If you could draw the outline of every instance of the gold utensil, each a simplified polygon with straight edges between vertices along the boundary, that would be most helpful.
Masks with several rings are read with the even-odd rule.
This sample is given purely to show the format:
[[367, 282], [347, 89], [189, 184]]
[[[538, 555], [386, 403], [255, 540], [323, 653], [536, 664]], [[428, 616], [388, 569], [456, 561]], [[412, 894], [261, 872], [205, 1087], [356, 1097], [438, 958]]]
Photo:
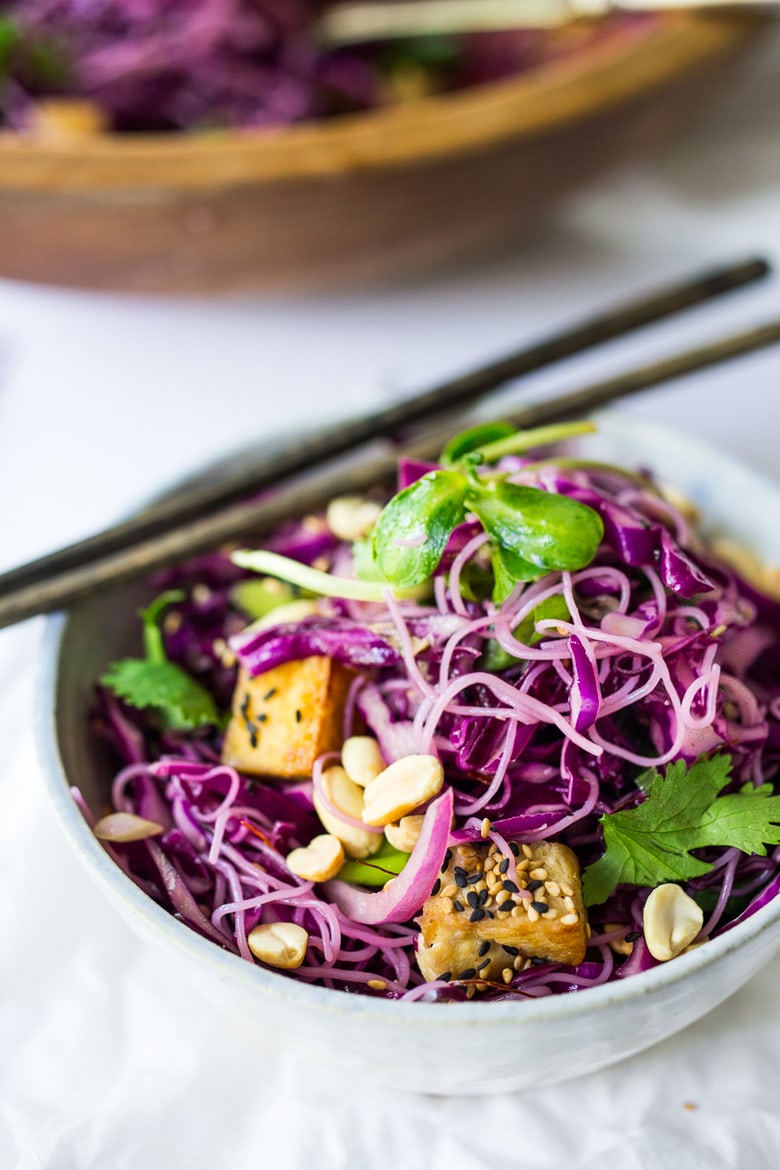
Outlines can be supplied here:
[[615, 13], [729, 9], [780, 10], [780, 0], [378, 0], [374, 3], [357, 0], [347, 0], [328, 9], [316, 26], [316, 37], [321, 44], [333, 48], [354, 43], [429, 36], [505, 30], [513, 28], [548, 29], [560, 27], [578, 20], [600, 19]]

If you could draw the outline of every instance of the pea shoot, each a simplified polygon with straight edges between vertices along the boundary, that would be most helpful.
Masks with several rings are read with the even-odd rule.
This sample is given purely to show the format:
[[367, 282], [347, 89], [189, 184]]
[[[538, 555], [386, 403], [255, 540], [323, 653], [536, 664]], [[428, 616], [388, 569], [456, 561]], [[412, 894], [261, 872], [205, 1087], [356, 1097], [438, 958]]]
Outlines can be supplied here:
[[493, 599], [500, 604], [518, 583], [530, 581], [554, 570], [578, 570], [591, 562], [604, 535], [602, 519], [594, 509], [571, 498], [509, 481], [508, 475], [492, 469], [497, 459], [595, 430], [593, 423], [575, 422], [524, 431], [502, 422], [477, 425], [449, 440], [440, 457], [441, 468], [428, 473], [393, 497], [383, 510], [373, 531], [372, 548], [374, 563], [382, 578], [392, 585], [410, 588], [426, 582], [435, 573], [454, 529], [473, 514], [487, 533], [494, 578]]

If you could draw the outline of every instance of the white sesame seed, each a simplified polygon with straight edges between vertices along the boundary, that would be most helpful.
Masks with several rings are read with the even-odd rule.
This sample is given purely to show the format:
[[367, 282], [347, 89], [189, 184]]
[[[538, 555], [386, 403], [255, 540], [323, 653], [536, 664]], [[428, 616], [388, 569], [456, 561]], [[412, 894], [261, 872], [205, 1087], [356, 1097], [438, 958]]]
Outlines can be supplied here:
[[530, 860], [534, 856], [532, 848], [527, 844], [522, 844], [522, 851], [525, 857]]
[[543, 868], [537, 868], [530, 871], [530, 876], [533, 880], [537, 880], [544, 881], [547, 877], [547, 870]]
[[563, 916], [560, 920], [561, 924], [567, 926], [576, 924], [578, 921], [578, 915], [575, 913], [570, 913]]
[[530, 904], [527, 909], [527, 913], [529, 921], [534, 923], [538, 921], [540, 917], [539, 912]]
[[512, 968], [508, 967], [503, 969], [502, 974], [502, 978], [505, 984], [509, 984], [513, 977], [513, 972]]
[[565, 896], [572, 897], [574, 892], [572, 886], [568, 883], [563, 881], [559, 883], [561, 892]]
[[482, 820], [480, 832], [483, 839], [487, 838], [491, 828], [491, 823], [490, 819], [486, 817]]

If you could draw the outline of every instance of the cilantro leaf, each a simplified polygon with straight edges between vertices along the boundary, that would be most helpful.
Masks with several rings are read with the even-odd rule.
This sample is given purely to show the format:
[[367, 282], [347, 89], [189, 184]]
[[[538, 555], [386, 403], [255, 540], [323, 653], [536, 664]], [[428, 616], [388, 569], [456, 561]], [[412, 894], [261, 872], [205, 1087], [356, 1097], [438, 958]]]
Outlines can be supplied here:
[[664, 776], [653, 769], [639, 778], [647, 798], [639, 806], [602, 816], [605, 853], [583, 872], [583, 891], [587, 905], [602, 904], [619, 884], [653, 887], [667, 881], [685, 881], [709, 872], [713, 865], [691, 855], [691, 850], [712, 846], [735, 847], [748, 854], [766, 855], [766, 845], [780, 844], [780, 796], [774, 795], [770, 784], [757, 788], [747, 784], [737, 793], [718, 795], [730, 780], [732, 761], [728, 754], [717, 754], [710, 758], [700, 758], [688, 770], [682, 760], [668, 765]]
[[101, 678], [101, 683], [130, 705], [139, 708], [155, 708], [159, 710], [169, 730], [192, 730], [202, 725], [219, 723], [219, 716], [211, 695], [180, 667], [171, 661], [155, 662], [146, 659], [125, 659], [111, 665]]
[[159, 623], [164, 611], [169, 605], [184, 599], [184, 594], [178, 591], [171, 591], [161, 595], [140, 615], [143, 623], [145, 659], [126, 659], [113, 663], [100, 678], [100, 683], [130, 705], [140, 709], [153, 708], [158, 711], [166, 728], [170, 730], [192, 730], [206, 724], [219, 725], [220, 717], [212, 696], [182, 668], [166, 657]]

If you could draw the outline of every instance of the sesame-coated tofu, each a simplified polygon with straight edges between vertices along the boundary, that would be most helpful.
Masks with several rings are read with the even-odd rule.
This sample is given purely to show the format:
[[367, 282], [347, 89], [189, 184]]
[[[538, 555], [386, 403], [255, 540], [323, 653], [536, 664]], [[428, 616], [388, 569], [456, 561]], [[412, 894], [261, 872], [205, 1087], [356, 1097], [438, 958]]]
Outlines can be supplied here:
[[346, 699], [354, 674], [338, 662], [323, 656], [312, 656], [305, 659], [287, 662], [251, 679], [244, 669], [239, 672], [233, 699], [232, 715], [223, 740], [222, 762], [251, 775], [284, 779], [310, 778], [315, 760], [321, 753], [340, 750], [343, 737], [343, 721]]
[[425, 902], [419, 922], [421, 930], [416, 961], [426, 981], [441, 979], [477, 979], [501, 982], [535, 958], [571, 966], [580, 963], [585, 956], [588, 930], [577, 858], [567, 846], [552, 842], [538, 842], [531, 845], [512, 843], [512, 862], [491, 842], [456, 845], [449, 852], [434, 893]]

